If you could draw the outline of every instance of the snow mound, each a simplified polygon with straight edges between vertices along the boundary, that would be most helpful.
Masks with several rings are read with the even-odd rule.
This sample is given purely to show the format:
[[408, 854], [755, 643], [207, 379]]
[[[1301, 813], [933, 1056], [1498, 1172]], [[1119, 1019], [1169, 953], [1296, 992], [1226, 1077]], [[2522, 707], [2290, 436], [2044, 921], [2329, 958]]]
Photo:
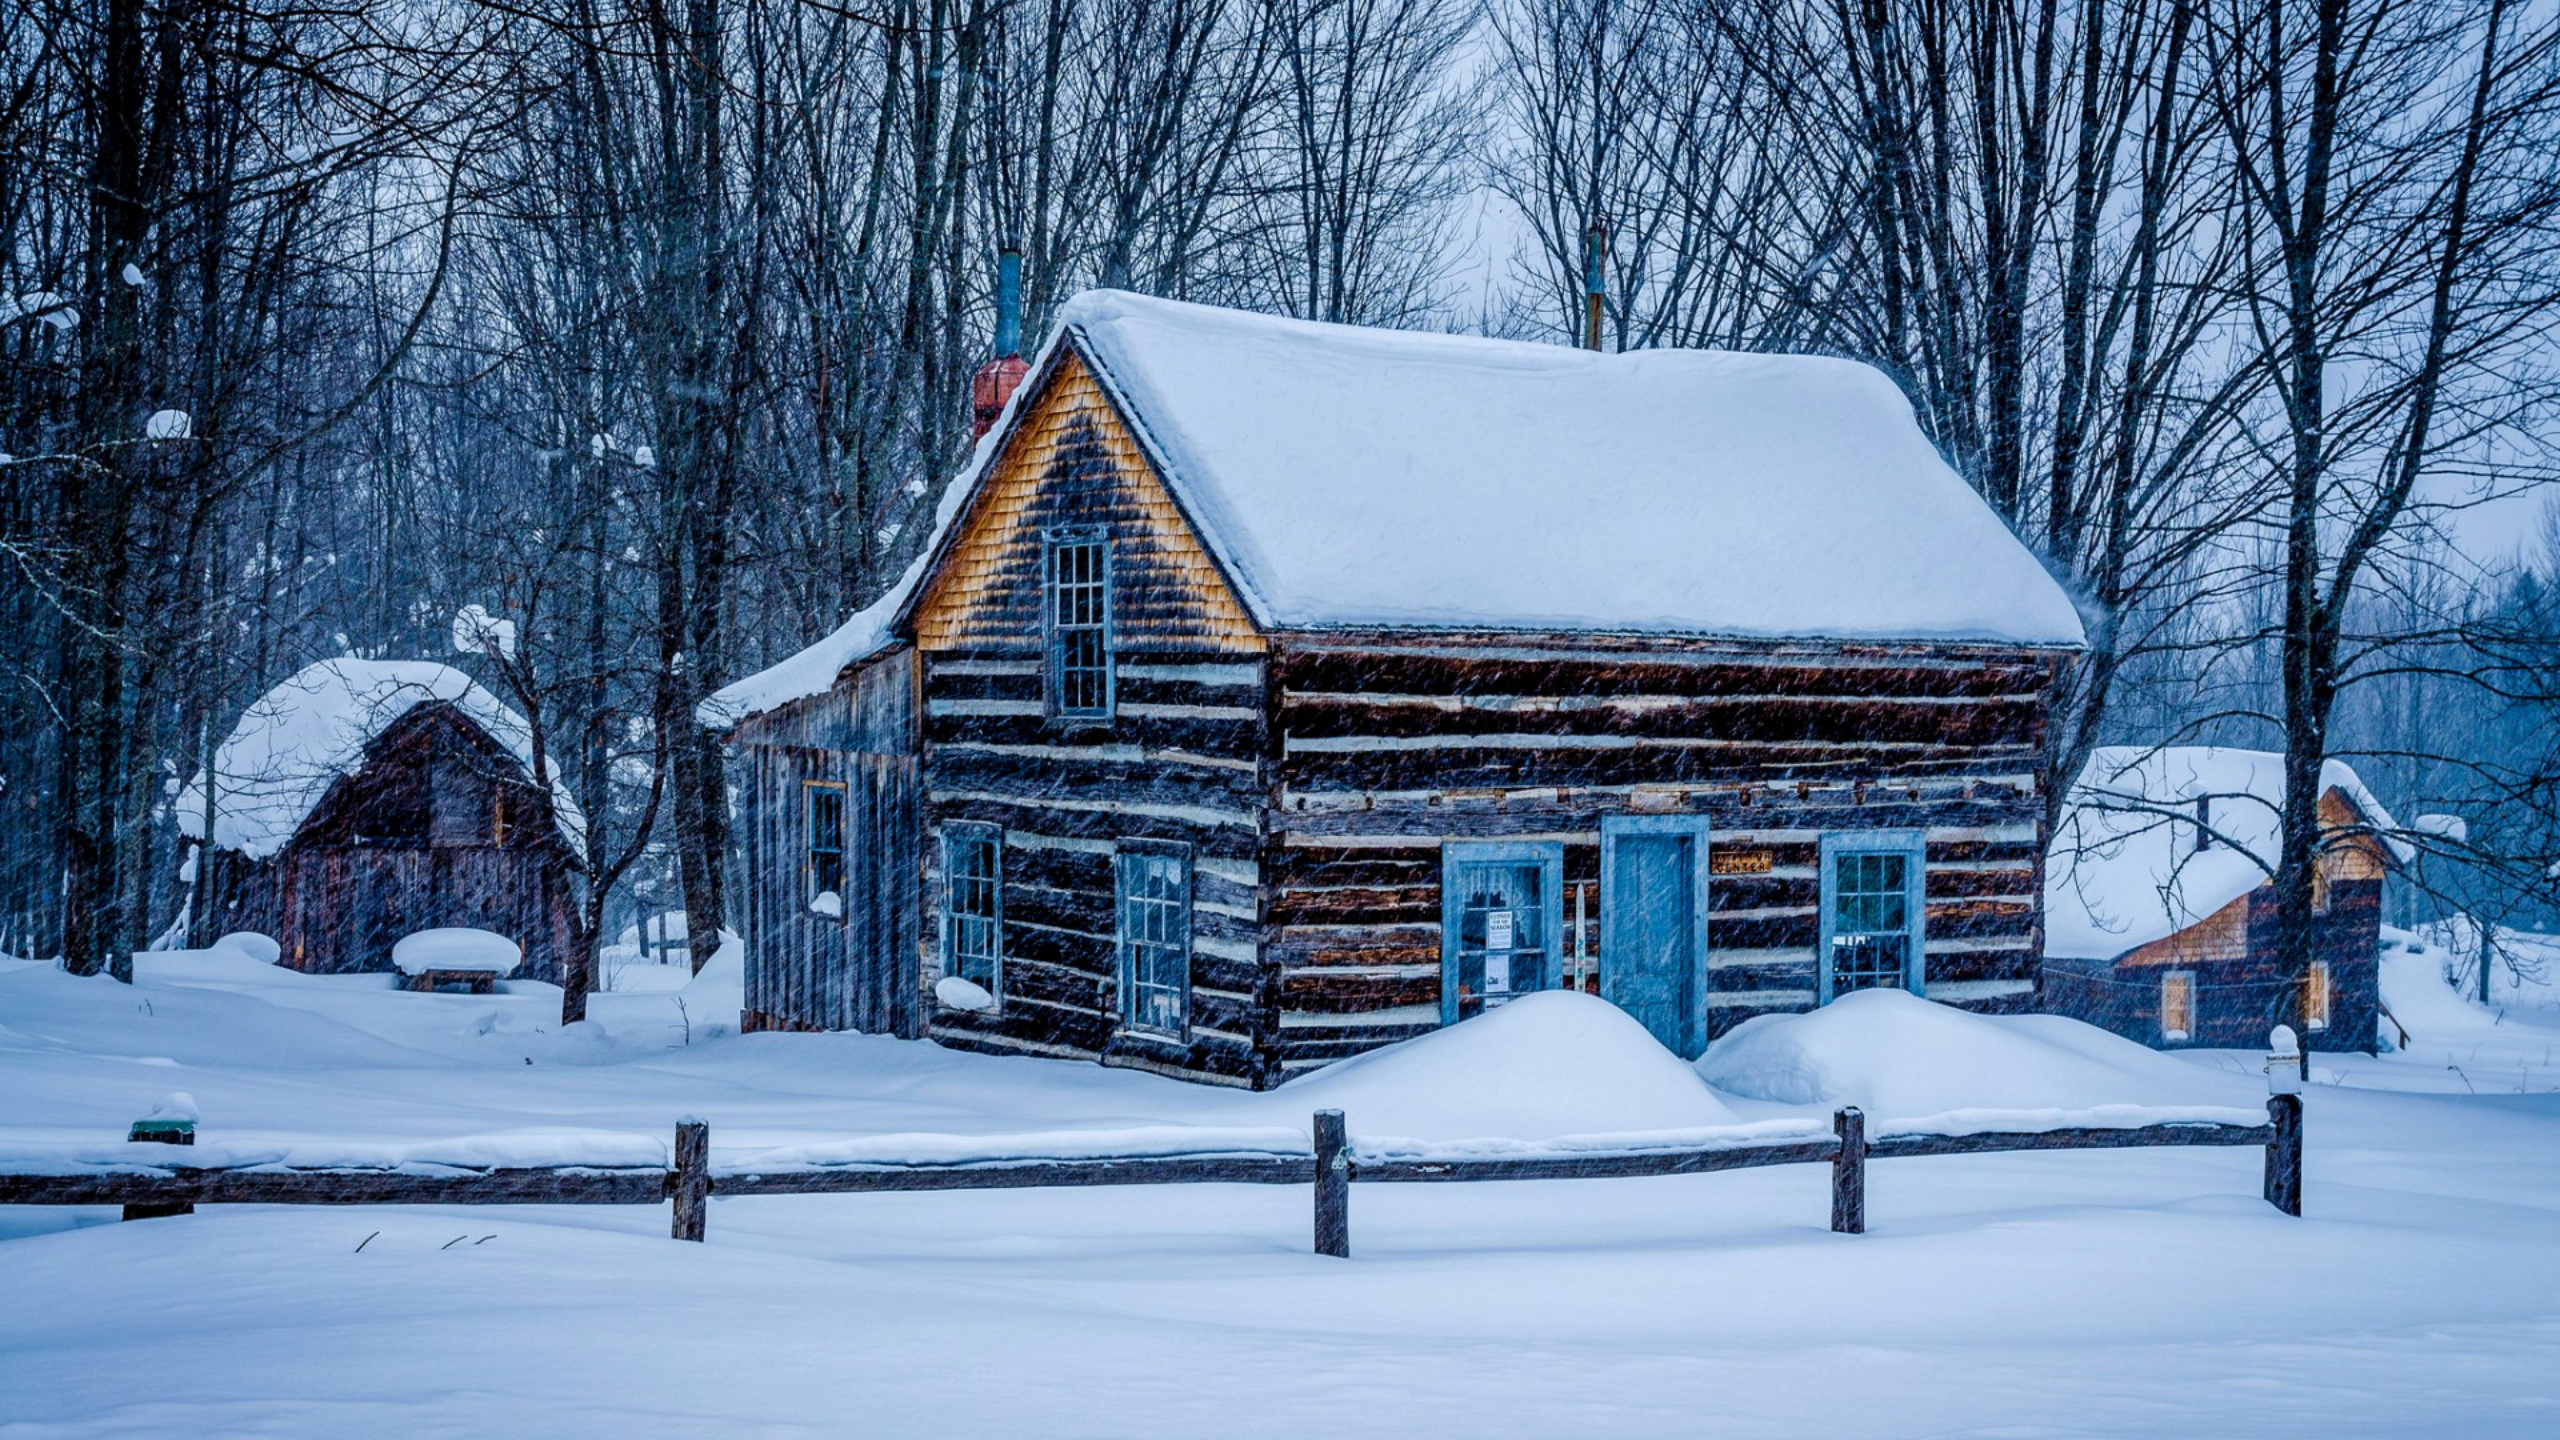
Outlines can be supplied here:
[[[2060, 1125], [2136, 1125], [2174, 1118], [2235, 1118], [2244, 1124], [2262, 1120], [2263, 1090], [2255, 1077], [2215, 1071], [2170, 1057], [2076, 1020], [2046, 1015], [1999, 1017], [1975, 1015], [1894, 989], [1854, 993], [1810, 1013], [1754, 1017], [1713, 1044], [1695, 1067], [1708, 1083], [1731, 1094], [1786, 1104], [1854, 1105], [1899, 1125], [1933, 1129], [2043, 1128]], [[2203, 1114], [2194, 1107], [2232, 1107], [2238, 1115]]]
[[1342, 1062], [1282, 1087], [1269, 1098], [1302, 1115], [1320, 1108], [1342, 1109], [1351, 1135], [1367, 1144], [1389, 1137], [1427, 1142], [1492, 1137], [1528, 1141], [1608, 1133], [1687, 1130], [1734, 1125], [1738, 1119], [1685, 1062], [1659, 1044], [1641, 1024], [1609, 1002], [1567, 991], [1526, 995], [1483, 1016]]
[[513, 941], [489, 931], [467, 927], [439, 927], [416, 932], [394, 943], [391, 961], [403, 974], [414, 975], [429, 971], [484, 971], [500, 976], [511, 975], [522, 960], [521, 948]]
[[963, 977], [953, 975], [943, 977], [935, 983], [934, 994], [938, 1004], [958, 1010], [976, 1012], [993, 1011], [996, 1007], [996, 999], [987, 989]]
[[312, 977], [280, 966], [280, 946], [273, 938], [260, 933], [243, 931], [224, 935], [205, 948], [140, 951], [134, 958], [136, 978], [164, 984], [298, 984]]
[[687, 1012], [696, 1018], [725, 1016], [734, 1022], [744, 1008], [744, 944], [736, 932], [722, 929], [718, 946], [699, 972], [677, 992]]

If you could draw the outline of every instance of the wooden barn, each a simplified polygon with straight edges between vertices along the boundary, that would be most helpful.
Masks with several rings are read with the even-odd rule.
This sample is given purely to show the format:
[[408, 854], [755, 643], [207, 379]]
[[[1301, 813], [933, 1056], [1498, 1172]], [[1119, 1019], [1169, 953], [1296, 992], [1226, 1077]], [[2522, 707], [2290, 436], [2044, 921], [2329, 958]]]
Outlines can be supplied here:
[[1743, 1020], [1883, 984], [1986, 1010], [2032, 1009], [2041, 942], [2042, 742], [2056, 669], [2082, 641], [2077, 612], [2041, 566], [1935, 453], [1885, 376], [1843, 360], [1704, 352], [1622, 354], [1297, 322], [1100, 291], [1077, 298], [943, 502], [929, 549], [884, 600], [811, 649], [714, 697], [705, 719], [732, 724], [742, 770], [748, 1028], [862, 1026], [996, 1052], [1071, 1057], [1256, 1088], [1548, 988], [1607, 996], [1684, 1055]]
[[[2317, 806], [2325, 839], [2314, 883], [2315, 930], [2307, 977], [2298, 983], [2279, 961], [2271, 870], [2276, 858], [2284, 780], [2281, 754], [2215, 747], [2116, 747], [2095, 751], [2072, 788], [2047, 864], [2048, 955], [2043, 976], [2045, 1007], [2153, 1046], [2259, 1047], [2277, 1022], [2298, 1026], [2309, 1049], [2373, 1051], [2377, 1045], [2379, 933], [2387, 874], [2410, 853], [2391, 835], [2396, 823], [2345, 763], [2326, 762]], [[2308, 984], [2307, 1007], [2297, 997], [2297, 983]]]
[[556, 980], [568, 945], [582, 816], [565, 791], [536, 789], [525, 721], [461, 672], [441, 664], [341, 659], [316, 663], [281, 683], [250, 707], [214, 755], [210, 779], [200, 772], [178, 798], [181, 833], [196, 843], [193, 924], [198, 944], [231, 931], [262, 931], [278, 940], [283, 965], [310, 972], [389, 971], [392, 947], [403, 935], [438, 926], [469, 926], [505, 935], [523, 947], [522, 979]]

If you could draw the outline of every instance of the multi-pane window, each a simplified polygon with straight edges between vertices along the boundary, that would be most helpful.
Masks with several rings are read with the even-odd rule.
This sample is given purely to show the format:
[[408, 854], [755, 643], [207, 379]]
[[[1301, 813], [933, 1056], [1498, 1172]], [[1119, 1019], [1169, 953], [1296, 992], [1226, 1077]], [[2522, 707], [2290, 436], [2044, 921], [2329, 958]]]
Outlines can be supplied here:
[[834, 895], [840, 909], [845, 886], [845, 845], [846, 791], [844, 785], [826, 782], [805, 782], [804, 787], [806, 818], [807, 869], [811, 899]]
[[1826, 837], [1822, 849], [1822, 998], [1826, 1000], [1856, 990], [1871, 988], [1920, 988], [1922, 851], [1918, 836], [1891, 832], [1873, 835]]
[[1067, 719], [1109, 719], [1113, 703], [1108, 542], [1102, 532], [1079, 529], [1052, 533], [1048, 538], [1045, 609], [1049, 708], [1054, 716]]
[[2162, 976], [2160, 1003], [2160, 1029], [2163, 1042], [2185, 1042], [2193, 1039], [2196, 1023], [2196, 981], [2192, 971], [2168, 971]]
[[1184, 1034], [1187, 1012], [1191, 931], [1192, 886], [1188, 853], [1182, 847], [1123, 849], [1117, 856], [1120, 967], [1123, 1019], [1133, 1028], [1175, 1035]]
[[2309, 965], [2305, 981], [2304, 1019], [2307, 1030], [2322, 1031], [2329, 1027], [2333, 996], [2330, 964], [2325, 960], [2312, 960]]
[[967, 980], [994, 994], [999, 994], [1002, 955], [1001, 924], [1001, 832], [996, 826], [953, 823], [944, 827], [943, 838], [946, 893], [944, 973]]

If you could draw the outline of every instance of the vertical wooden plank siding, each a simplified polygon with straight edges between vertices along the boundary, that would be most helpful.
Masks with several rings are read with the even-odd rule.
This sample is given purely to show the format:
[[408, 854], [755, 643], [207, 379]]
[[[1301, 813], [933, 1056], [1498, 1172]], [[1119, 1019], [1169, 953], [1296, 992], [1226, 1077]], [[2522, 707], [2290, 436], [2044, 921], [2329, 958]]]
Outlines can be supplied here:
[[540, 804], [514, 756], [452, 706], [431, 703], [412, 710], [374, 740], [357, 770], [335, 782], [281, 851], [263, 862], [207, 846], [202, 863], [208, 886], [200, 944], [234, 930], [256, 930], [278, 939], [283, 965], [317, 973], [388, 971], [392, 945], [411, 932], [437, 926], [470, 926], [504, 935], [522, 946], [521, 978], [556, 982], [568, 938], [568, 877], [578, 862], [565, 840], [552, 829], [527, 825], [501, 831], [495, 820], [502, 800], [514, 815], [536, 815]]
[[[735, 733], [740, 791], [738, 885], [746, 953], [744, 1029], [847, 1029], [913, 1036], [918, 953], [917, 764], [913, 748], [912, 652], [900, 650], [853, 668], [827, 692], [740, 723]], [[841, 785], [844, 795], [844, 874], [840, 913], [831, 917], [812, 909], [808, 788], [813, 785]]]

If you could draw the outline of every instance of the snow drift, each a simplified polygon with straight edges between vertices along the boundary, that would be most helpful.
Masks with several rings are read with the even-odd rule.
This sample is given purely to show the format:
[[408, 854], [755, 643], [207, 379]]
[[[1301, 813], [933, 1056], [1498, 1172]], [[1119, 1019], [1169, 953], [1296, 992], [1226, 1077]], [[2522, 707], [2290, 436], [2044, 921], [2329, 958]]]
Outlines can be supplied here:
[[2140, 1125], [2179, 1118], [2261, 1122], [2263, 1089], [2256, 1075], [2213, 1071], [2157, 1052], [2081, 1022], [2057, 1016], [1990, 1017], [1967, 1013], [1896, 989], [1854, 993], [1806, 1014], [1755, 1017], [1716, 1042], [1695, 1066], [1708, 1083], [1730, 1094], [1785, 1104], [1855, 1105], [1896, 1128], [1960, 1131], [2080, 1125]]
[[1341, 1109], [1354, 1139], [1444, 1142], [1496, 1136], [1518, 1141], [1549, 1141], [1572, 1136], [1689, 1130], [1736, 1125], [1739, 1119], [1688, 1066], [1621, 1009], [1597, 998], [1564, 991], [1526, 995], [1478, 1018], [1336, 1064], [1284, 1086], [1269, 1097], [1301, 1119], [1318, 1108]]

